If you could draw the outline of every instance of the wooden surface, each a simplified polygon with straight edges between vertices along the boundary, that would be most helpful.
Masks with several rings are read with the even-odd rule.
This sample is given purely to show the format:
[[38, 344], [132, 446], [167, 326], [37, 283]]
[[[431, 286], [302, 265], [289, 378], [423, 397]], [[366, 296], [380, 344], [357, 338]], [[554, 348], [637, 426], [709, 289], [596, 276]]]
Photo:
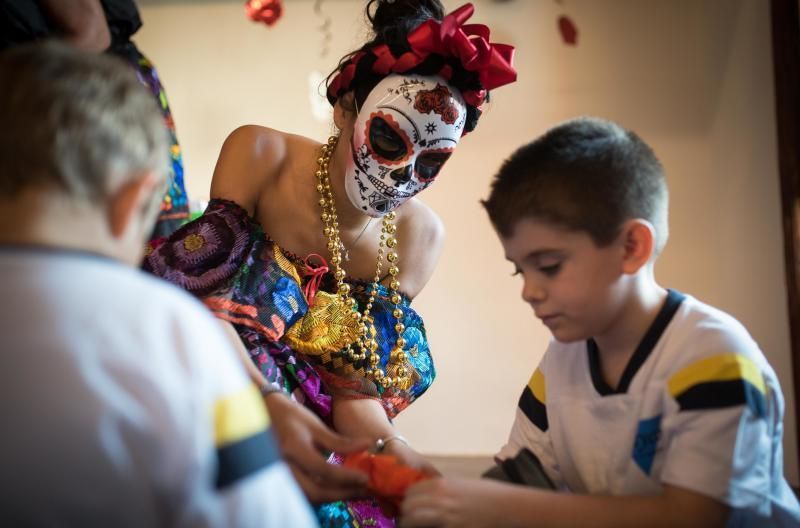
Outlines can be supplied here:
[[494, 464], [492, 457], [478, 456], [426, 456], [441, 473], [446, 476], [469, 477], [473, 477], [477, 478]]

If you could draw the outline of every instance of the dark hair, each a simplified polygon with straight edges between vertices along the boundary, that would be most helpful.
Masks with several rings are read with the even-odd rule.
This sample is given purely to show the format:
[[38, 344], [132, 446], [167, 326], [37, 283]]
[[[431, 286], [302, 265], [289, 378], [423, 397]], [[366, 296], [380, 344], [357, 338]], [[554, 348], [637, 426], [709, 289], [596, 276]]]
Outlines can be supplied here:
[[667, 211], [668, 193], [662, 166], [649, 146], [634, 133], [612, 122], [595, 118], [578, 118], [555, 127], [536, 140], [520, 148], [502, 165], [492, 184], [489, 198], [482, 202], [495, 228], [502, 237], [512, 236], [517, 223], [524, 218], [536, 219], [572, 230], [587, 232], [599, 247], [606, 246], [616, 239], [624, 222], [637, 217], [651, 222], [656, 230], [655, 254], [660, 253], [668, 237]]
[[[426, 21], [432, 19], [440, 21], [445, 17], [445, 10], [440, 0], [369, 0], [365, 10], [365, 15], [372, 27], [373, 38], [361, 47], [343, 56], [336, 68], [327, 76], [325, 88], [329, 88], [336, 75], [359, 53], [366, 52], [365, 56], [357, 62], [352, 84], [356, 104], [361, 107], [371, 91], [386, 76], [374, 71], [372, 67], [377, 58], [371, 51], [378, 46], [386, 44], [394, 57], [399, 57], [410, 50], [407, 38], [409, 33]], [[420, 64], [403, 73], [435, 76], [448, 65], [453, 73], [447, 82], [459, 90], [480, 90], [481, 86], [478, 73], [466, 70], [457, 58], [431, 54]], [[464, 132], [471, 132], [477, 124], [481, 111], [467, 102], [467, 115]], [[328, 98], [332, 105], [338, 100], [328, 92]], [[356, 108], [345, 106], [351, 111]], [[486, 101], [489, 97], [487, 92]]]
[[152, 96], [138, 81], [131, 67], [118, 59], [107, 56], [83, 53], [56, 41], [24, 45], [4, 51], [0, 56], [0, 79], [10, 80], [0, 84], [0, 192], [7, 199], [29, 187], [44, 187], [98, 204], [133, 172], [155, 170], [165, 175], [168, 168], [168, 144], [163, 119]]

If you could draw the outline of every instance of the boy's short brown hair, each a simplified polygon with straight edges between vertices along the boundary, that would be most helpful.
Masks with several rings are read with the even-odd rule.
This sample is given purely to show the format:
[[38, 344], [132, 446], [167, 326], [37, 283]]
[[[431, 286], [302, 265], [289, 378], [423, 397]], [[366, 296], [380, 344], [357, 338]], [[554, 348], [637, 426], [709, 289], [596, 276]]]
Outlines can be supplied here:
[[555, 127], [536, 140], [518, 149], [502, 166], [493, 181], [489, 198], [482, 202], [495, 228], [501, 236], [510, 237], [518, 221], [528, 217], [569, 229], [588, 233], [599, 247], [606, 246], [616, 239], [624, 222], [635, 217], [649, 221], [655, 227], [655, 255], [659, 254], [668, 239], [668, 224], [667, 219], [668, 193], [662, 166], [649, 146], [634, 133], [610, 121], [585, 117], [569, 121]]

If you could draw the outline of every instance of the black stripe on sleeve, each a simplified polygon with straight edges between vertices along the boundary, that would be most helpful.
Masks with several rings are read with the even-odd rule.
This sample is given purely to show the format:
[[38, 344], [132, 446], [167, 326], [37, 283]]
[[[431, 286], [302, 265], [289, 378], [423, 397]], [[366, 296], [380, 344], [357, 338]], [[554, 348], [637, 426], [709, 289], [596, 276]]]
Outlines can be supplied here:
[[225, 445], [217, 449], [218, 471], [216, 482], [217, 489], [222, 489], [270, 465], [280, 459], [280, 453], [272, 435], [267, 429], [233, 443]]
[[546, 432], [549, 426], [545, 404], [539, 401], [533, 394], [530, 388], [526, 386], [519, 400], [519, 407], [530, 421], [543, 432]]
[[696, 410], [716, 409], [740, 405], [747, 405], [756, 416], [763, 417], [766, 412], [766, 403], [764, 395], [755, 387], [744, 379], [736, 379], [732, 380], [704, 382], [694, 385], [676, 397], [681, 411]]

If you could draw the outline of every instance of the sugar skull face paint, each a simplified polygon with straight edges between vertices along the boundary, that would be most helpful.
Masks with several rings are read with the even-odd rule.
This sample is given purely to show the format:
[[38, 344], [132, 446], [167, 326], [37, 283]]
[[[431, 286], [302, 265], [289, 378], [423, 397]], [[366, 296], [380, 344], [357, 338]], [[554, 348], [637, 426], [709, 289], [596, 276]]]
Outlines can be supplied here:
[[352, 204], [369, 216], [380, 217], [395, 209], [431, 184], [460, 140], [466, 120], [466, 106], [460, 93], [438, 77], [393, 74], [386, 77], [371, 91], [356, 117], [351, 145], [351, 155], [347, 163], [345, 181], [346, 192]]

